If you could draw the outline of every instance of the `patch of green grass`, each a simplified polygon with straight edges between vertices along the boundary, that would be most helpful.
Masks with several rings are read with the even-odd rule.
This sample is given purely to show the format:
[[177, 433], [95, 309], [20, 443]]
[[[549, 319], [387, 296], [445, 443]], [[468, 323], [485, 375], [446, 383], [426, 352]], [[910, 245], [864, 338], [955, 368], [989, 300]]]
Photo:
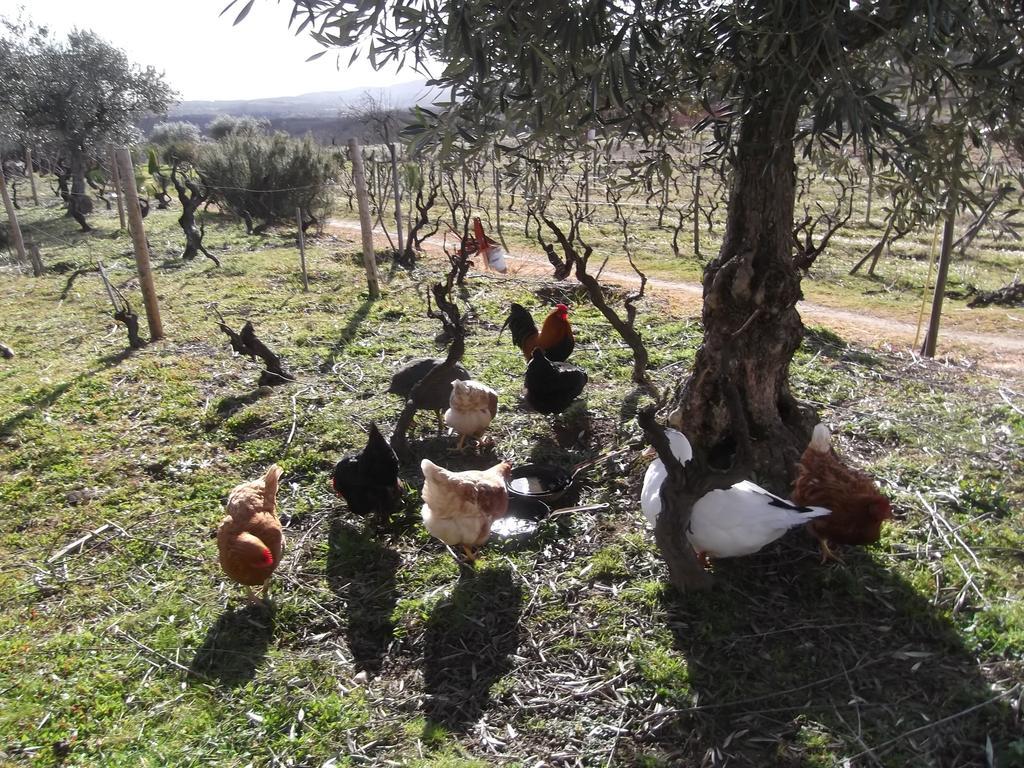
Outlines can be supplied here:
[[[792, 390], [817, 405], [843, 457], [877, 476], [899, 515], [874, 548], [847, 548], [845, 566], [819, 566], [812, 541], [798, 530], [754, 557], [716, 563], [714, 590], [680, 597], [667, 587], [655, 544], [636, 510], [642, 465], [589, 469], [579, 477], [580, 502], [608, 502], [608, 509], [546, 521], [532, 539], [488, 541], [474, 572], [464, 572], [419, 523], [420, 457], [456, 468], [545, 459], [568, 467], [639, 435], [628, 408], [630, 357], [575, 287], [469, 278], [463, 300], [474, 309], [464, 364], [500, 393], [494, 455], [456, 455], [423, 413], [403, 469], [403, 505], [383, 531], [355, 517], [327, 486], [326, 473], [341, 454], [362, 447], [371, 419], [389, 434], [402, 404], [385, 391], [394, 368], [412, 357], [443, 354], [419, 296], [437, 274], [429, 263], [411, 273], [387, 269], [382, 299], [367, 303], [356, 242], [310, 239], [311, 291], [297, 288], [292, 232], [250, 237], [225, 217], [209, 217], [207, 238], [225, 264], [180, 263], [174, 212], [155, 211], [147, 220], [167, 339], [127, 355], [96, 276], [67, 277], [10, 275], [0, 303], [0, 336], [19, 353], [0, 367], [0, 595], [0, 763], [51, 765], [106, 766], [323, 764], [528, 765], [564, 749], [583, 760], [608, 754], [610, 734], [625, 710], [647, 718], [659, 705], [684, 709], [639, 738], [630, 726], [619, 734], [615, 759], [638, 765], [699, 764], [710, 745], [724, 749], [736, 764], [838, 764], [867, 745], [885, 744], [883, 764], [900, 764], [910, 747], [899, 740], [910, 726], [969, 709], [1021, 674], [1024, 625], [1021, 609], [1024, 487], [1009, 458], [1024, 453], [1023, 423], [998, 392], [1017, 389], [998, 379], [856, 348], [831, 331], [813, 329], [793, 363]], [[285, 559], [273, 583], [274, 611], [251, 611], [219, 571], [212, 534], [229, 490], [277, 461], [286, 471], [278, 502], [285, 526]], [[592, 375], [585, 400], [557, 418], [540, 418], [519, 407], [523, 356], [497, 330], [512, 300], [541, 313], [555, 295], [569, 299], [581, 343], [572, 358]], [[25, 221], [62, 241], [43, 249], [47, 264], [106, 262], [115, 283], [137, 301], [130, 245], [111, 212], [95, 215], [96, 234], [75, 235], [56, 209], [29, 209]], [[937, 765], [960, 747], [980, 756], [989, 736], [1000, 759], [1020, 748], [1009, 706], [995, 702], [916, 738], [920, 754]], [[638, 315], [661, 388], [685, 375], [699, 342], [699, 322], [651, 300]], [[214, 303], [233, 328], [249, 320], [296, 374], [296, 383], [258, 389], [259, 364], [232, 355], [208, 308]], [[696, 276], [700, 263], [681, 259], [651, 272]], [[350, 741], [367, 757], [347, 758]]]
[[620, 580], [626, 578], [629, 574], [627, 569], [623, 549], [617, 546], [606, 546], [594, 553], [589, 560], [590, 571], [588, 577], [601, 580]]
[[639, 673], [647, 683], [653, 687], [659, 697], [673, 703], [680, 703], [691, 699], [689, 688], [689, 674], [686, 662], [679, 655], [659, 646], [635, 653], [634, 657]]

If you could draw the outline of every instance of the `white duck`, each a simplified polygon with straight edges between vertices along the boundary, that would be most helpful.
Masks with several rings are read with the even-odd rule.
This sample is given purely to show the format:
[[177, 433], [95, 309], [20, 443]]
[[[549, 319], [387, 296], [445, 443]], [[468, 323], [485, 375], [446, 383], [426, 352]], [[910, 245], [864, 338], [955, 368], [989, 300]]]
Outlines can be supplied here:
[[[726, 489], [710, 491], [694, 504], [687, 530], [687, 538], [701, 559], [735, 557], [754, 553], [779, 538], [789, 529], [806, 523], [809, 519], [829, 515], [831, 510], [821, 507], [803, 507], [778, 497], [749, 481], [741, 481]], [[652, 528], [662, 508], [660, 492], [668, 473], [661, 459], [655, 459], [646, 471], [641, 492], [641, 508]], [[692, 458], [692, 449], [686, 437], [676, 429], [665, 429], [674, 456], [684, 464]]]

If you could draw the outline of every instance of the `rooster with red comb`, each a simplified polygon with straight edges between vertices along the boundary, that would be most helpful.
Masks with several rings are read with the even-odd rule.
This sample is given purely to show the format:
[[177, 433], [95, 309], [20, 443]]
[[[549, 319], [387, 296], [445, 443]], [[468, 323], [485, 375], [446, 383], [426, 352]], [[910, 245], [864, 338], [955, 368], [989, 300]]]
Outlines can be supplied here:
[[568, 318], [568, 307], [564, 304], [559, 304], [548, 314], [539, 332], [530, 312], [518, 303], [512, 303], [509, 314], [500, 332], [507, 327], [511, 330], [513, 341], [523, 353], [527, 361], [532, 360], [534, 348], [539, 348], [543, 350], [548, 360], [559, 362], [565, 362], [574, 350], [574, 337]]

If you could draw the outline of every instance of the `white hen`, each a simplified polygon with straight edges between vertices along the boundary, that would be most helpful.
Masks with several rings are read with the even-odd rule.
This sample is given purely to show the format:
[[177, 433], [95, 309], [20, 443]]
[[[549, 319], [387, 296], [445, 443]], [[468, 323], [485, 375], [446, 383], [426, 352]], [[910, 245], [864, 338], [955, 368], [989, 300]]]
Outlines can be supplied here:
[[505, 516], [508, 509], [508, 496], [506, 484], [512, 467], [505, 461], [485, 470], [472, 470], [457, 472], [447, 470], [424, 458], [421, 462], [421, 470], [425, 480], [422, 494], [424, 503], [421, 512], [424, 525], [430, 534], [453, 547], [461, 547], [469, 560], [475, 559], [474, 549], [482, 545], [488, 538], [494, 521]]
[[[700, 557], [722, 558], [742, 556], [754, 553], [779, 538], [789, 529], [804, 524], [810, 519], [831, 514], [830, 510], [822, 507], [803, 507], [778, 497], [749, 481], [742, 481], [729, 488], [708, 492], [694, 504], [686, 535]], [[652, 528], [662, 508], [660, 492], [668, 473], [661, 459], [655, 459], [647, 469], [641, 493], [641, 508]], [[692, 458], [692, 448], [684, 435], [675, 429], [665, 429], [673, 454], [683, 465]]]
[[498, 399], [496, 391], [476, 380], [455, 381], [452, 384], [449, 407], [444, 416], [445, 424], [460, 436], [456, 450], [461, 450], [466, 437], [478, 438], [485, 432], [497, 412]]

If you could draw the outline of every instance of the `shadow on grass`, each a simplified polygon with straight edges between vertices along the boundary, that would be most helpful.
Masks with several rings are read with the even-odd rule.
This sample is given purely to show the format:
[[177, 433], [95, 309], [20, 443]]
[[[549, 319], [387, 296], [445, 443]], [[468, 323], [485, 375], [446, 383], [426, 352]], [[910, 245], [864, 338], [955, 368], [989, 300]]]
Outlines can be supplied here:
[[560, 413], [554, 414], [542, 414], [532, 409], [524, 397], [519, 400], [518, 406], [521, 411], [528, 414], [536, 421], [545, 421], [549, 424], [554, 440], [546, 440], [535, 443], [531, 450], [530, 461], [536, 463], [574, 464], [584, 460], [581, 453], [589, 450], [592, 437], [594, 433], [594, 423], [588, 407], [587, 393], [585, 391]]
[[[502, 461], [492, 440], [490, 444], [480, 445], [477, 441], [467, 438], [463, 451], [456, 450], [458, 439], [456, 435], [438, 434], [422, 430], [414, 440], [411, 434], [409, 443], [416, 460], [410, 464], [408, 473], [403, 472], [403, 477], [415, 484], [423, 484], [419, 466], [420, 459], [425, 458], [446, 469], [457, 472], [472, 470], [484, 470], [494, 466]], [[425, 424], [432, 418], [426, 411], [419, 411], [420, 416], [426, 415]], [[485, 432], [485, 440], [490, 436]]]
[[270, 392], [269, 388], [257, 387], [246, 393], [235, 395], [227, 395], [220, 398], [215, 407], [215, 412], [219, 419], [224, 420], [233, 415], [246, 406], [255, 403]]
[[342, 331], [337, 342], [332, 347], [325, 361], [320, 367], [321, 373], [330, 372], [335, 364], [355, 338], [359, 327], [367, 316], [374, 302], [368, 297], [356, 308], [345, 327]]
[[379, 672], [394, 635], [393, 612], [397, 603], [396, 574], [401, 561], [397, 552], [379, 543], [370, 532], [361, 531], [335, 517], [329, 532], [326, 577], [331, 590], [345, 601], [347, 622], [344, 630], [348, 647], [358, 671]]
[[849, 765], [984, 766], [986, 738], [991, 738], [997, 753], [1006, 749], [1018, 727], [1007, 705], [992, 701], [995, 693], [953, 627], [927, 599], [862, 551], [848, 553], [849, 567], [821, 567], [813, 557], [783, 563], [770, 556], [721, 561], [716, 567], [716, 586], [707, 593], [682, 596], [670, 591], [663, 600], [677, 647], [687, 659], [687, 679], [674, 690], [689, 690], [673, 702], [679, 709], [656, 734], [665, 753], [681, 756], [677, 747], [685, 743], [683, 756], [697, 764], [718, 749], [712, 764], [783, 766], [835, 764], [836, 755], [851, 759]]
[[423, 708], [430, 725], [440, 725], [452, 732], [461, 733], [478, 720], [487, 707], [492, 685], [511, 669], [511, 656], [519, 649], [521, 630], [519, 622], [522, 607], [522, 592], [508, 568], [491, 568], [478, 572], [463, 572], [450, 597], [435, 607], [427, 623], [423, 667], [425, 689], [428, 694]]
[[852, 347], [841, 337], [825, 327], [806, 327], [804, 337], [802, 341], [802, 347], [806, 350], [831, 359], [851, 362], [862, 365], [872, 367], [880, 366], [881, 362], [879, 358], [865, 351]]
[[621, 429], [625, 426], [632, 424], [636, 418], [641, 403], [652, 398], [652, 391], [647, 387], [634, 385], [624, 398], [620, 407], [619, 418], [618, 424], [620, 431], [629, 431]]
[[217, 681], [226, 687], [235, 687], [251, 680], [265, 656], [273, 635], [275, 621], [273, 609], [260, 604], [254, 604], [235, 609], [227, 609], [210, 629], [202, 645], [198, 650], [190, 666], [190, 670], [200, 676]]
[[89, 379], [98, 373], [118, 365], [132, 355], [136, 351], [129, 348], [98, 358], [95, 365], [86, 371], [65, 382], [41, 388], [25, 399], [27, 401], [26, 407], [0, 421], [0, 436], [6, 436], [13, 435], [15, 429], [32, 416], [52, 406], [65, 394], [78, 383]]

